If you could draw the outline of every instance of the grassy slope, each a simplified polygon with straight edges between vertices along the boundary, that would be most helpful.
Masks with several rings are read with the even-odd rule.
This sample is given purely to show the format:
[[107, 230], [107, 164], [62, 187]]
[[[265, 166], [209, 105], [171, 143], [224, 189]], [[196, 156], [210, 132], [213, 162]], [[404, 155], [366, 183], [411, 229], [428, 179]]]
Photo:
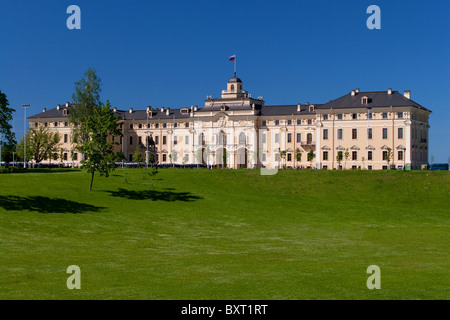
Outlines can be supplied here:
[[[169, 170], [162, 170], [153, 180], [141, 170], [116, 170], [110, 178], [96, 177], [93, 192], [88, 191], [90, 176], [84, 172], [36, 173], [0, 175], [0, 299], [306, 299], [446, 299], [450, 298], [449, 217], [450, 176], [448, 172], [282, 171], [274, 176], [260, 176], [258, 171], [198, 170]], [[81, 267], [81, 290], [68, 290], [66, 286], [66, 267], [74, 264]], [[368, 290], [366, 268], [373, 263], [381, 268], [381, 290]]]

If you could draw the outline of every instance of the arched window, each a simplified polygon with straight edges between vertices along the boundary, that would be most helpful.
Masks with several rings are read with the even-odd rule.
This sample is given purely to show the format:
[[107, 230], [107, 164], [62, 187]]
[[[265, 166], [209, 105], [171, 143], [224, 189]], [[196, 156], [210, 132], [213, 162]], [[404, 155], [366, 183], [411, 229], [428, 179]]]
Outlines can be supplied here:
[[308, 145], [312, 144], [312, 135], [313, 134], [309, 133], [307, 135], [307, 143]]
[[246, 144], [246, 137], [245, 133], [241, 132], [243, 133], [240, 133], [239, 138], [239, 144], [242, 145]]
[[235, 90], [234, 89], [234, 87], [233, 83], [230, 87], [231, 91]]
[[201, 133], [198, 138], [198, 144], [201, 145], [205, 145], [205, 138], [203, 133]]

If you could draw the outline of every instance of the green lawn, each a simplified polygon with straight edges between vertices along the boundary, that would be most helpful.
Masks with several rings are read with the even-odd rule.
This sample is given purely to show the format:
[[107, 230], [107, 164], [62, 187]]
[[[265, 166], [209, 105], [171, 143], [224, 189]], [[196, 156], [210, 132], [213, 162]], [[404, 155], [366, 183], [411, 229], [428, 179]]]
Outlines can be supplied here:
[[[146, 170], [115, 170], [109, 178], [95, 176], [93, 191], [89, 192], [90, 175], [81, 171], [44, 171], [0, 175], [0, 299], [450, 299], [450, 259], [449, 240], [450, 176], [448, 172], [348, 171], [281, 171], [273, 176], [262, 176], [255, 170], [162, 169], [153, 179]], [[81, 270], [81, 290], [68, 290], [66, 268], [77, 264]], [[381, 290], [368, 290], [366, 268], [377, 264], [381, 270]]]

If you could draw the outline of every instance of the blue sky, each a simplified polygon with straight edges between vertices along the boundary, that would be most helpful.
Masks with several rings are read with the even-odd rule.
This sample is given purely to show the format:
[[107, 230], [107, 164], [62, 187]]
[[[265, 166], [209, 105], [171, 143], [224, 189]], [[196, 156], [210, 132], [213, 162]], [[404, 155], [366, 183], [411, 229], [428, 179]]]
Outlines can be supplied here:
[[[7, 95], [12, 107], [16, 109], [14, 124], [19, 140], [23, 134], [23, 103], [29, 103], [28, 116], [71, 100], [74, 84], [88, 68], [95, 68], [103, 83], [102, 100], [120, 108], [142, 109], [147, 106], [176, 108], [193, 105], [202, 106], [207, 95], [218, 96], [233, 73], [233, 63], [226, 60], [233, 54], [237, 55], [237, 73], [252, 96], [263, 96], [267, 104], [323, 103], [341, 96], [358, 87], [361, 91], [396, 90], [411, 90], [412, 99], [433, 111], [430, 120], [430, 154], [436, 162], [446, 162], [450, 154], [449, 104], [450, 82], [450, 1], [431, 0], [425, 1], [366, 1], [362, 0], [276, 1], [253, 0], [233, 1], [198, 0], [171, 1], [119, 0], [112, 1], [48, 0], [32, 1], [0, 0], [0, 89]], [[66, 27], [67, 7], [76, 3], [81, 9], [81, 30], [70, 30]], [[381, 8], [381, 30], [370, 30], [366, 27], [367, 7], [374, 4]]]

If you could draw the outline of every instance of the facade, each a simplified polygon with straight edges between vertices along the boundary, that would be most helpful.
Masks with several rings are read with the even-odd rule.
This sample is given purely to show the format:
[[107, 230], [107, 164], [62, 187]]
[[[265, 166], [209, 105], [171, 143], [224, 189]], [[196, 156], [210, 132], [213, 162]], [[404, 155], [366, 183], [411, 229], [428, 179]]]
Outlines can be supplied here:
[[[220, 98], [207, 97], [203, 108], [193, 106], [177, 109], [148, 107], [144, 110], [114, 110], [118, 116], [124, 137], [110, 137], [118, 143], [117, 148], [123, 152], [130, 163], [137, 148], [144, 155], [151, 153], [159, 164], [205, 164], [213, 166], [231, 168], [290, 168], [345, 169], [385, 169], [389, 167], [418, 169], [428, 160], [428, 122], [430, 111], [412, 100], [410, 91], [399, 92], [391, 90], [372, 92], [361, 92], [356, 89], [341, 97], [323, 104], [303, 104], [266, 106], [262, 97], [254, 98], [244, 89], [242, 81], [235, 76], [228, 81], [226, 90], [222, 91]], [[66, 103], [27, 118], [32, 129], [42, 126], [59, 132], [61, 137], [61, 152], [56, 157], [67, 165], [78, 166], [81, 158], [76, 151], [72, 139], [73, 128], [68, 119], [72, 104]]]

